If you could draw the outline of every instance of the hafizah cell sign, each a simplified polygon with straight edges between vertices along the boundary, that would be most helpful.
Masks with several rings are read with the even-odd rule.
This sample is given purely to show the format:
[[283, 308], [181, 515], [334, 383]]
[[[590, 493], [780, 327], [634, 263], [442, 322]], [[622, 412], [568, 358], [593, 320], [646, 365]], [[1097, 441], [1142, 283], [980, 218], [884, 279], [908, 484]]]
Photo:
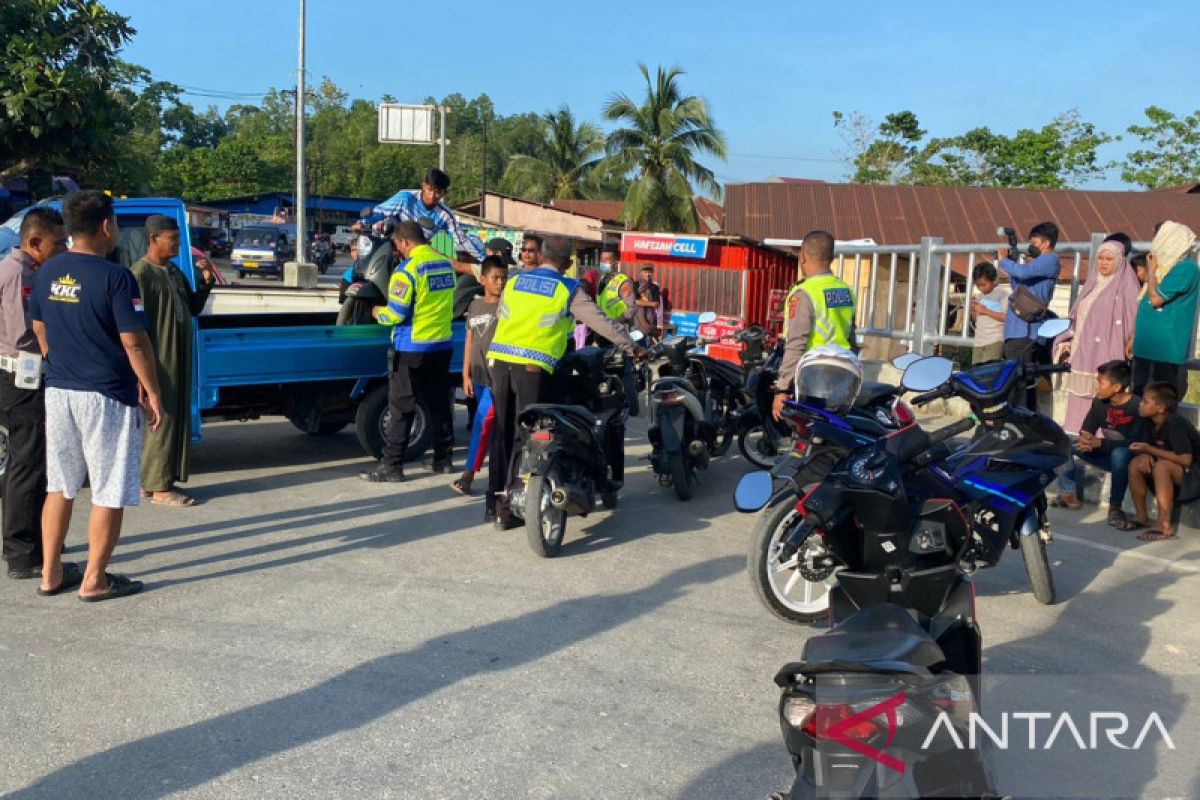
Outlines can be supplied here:
[[660, 256], [693, 259], [703, 259], [707, 257], [708, 237], [667, 234], [649, 234], [623, 233], [621, 251], [648, 256]]

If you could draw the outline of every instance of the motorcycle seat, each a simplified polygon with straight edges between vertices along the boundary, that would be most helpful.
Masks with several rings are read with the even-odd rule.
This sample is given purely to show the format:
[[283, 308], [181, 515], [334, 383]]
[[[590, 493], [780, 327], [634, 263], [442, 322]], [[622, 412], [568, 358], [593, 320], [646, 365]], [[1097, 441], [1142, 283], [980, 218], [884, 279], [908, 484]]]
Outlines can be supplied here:
[[945, 661], [945, 655], [930, 635], [901, 606], [882, 604], [857, 611], [827, 633], [807, 640], [802, 652], [803, 668], [796, 670], [802, 673], [839, 670], [896, 672], [926, 675], [929, 669]]
[[694, 385], [688, 380], [684, 378], [675, 376], [669, 376], [660, 378], [652, 384], [652, 391], [664, 390], [675, 388], [681, 388], [692, 394], [699, 394]]
[[890, 396], [895, 396], [899, 390], [896, 387], [885, 383], [871, 382], [864, 382], [855, 401], [855, 405], [859, 407], [866, 407]]
[[522, 418], [537, 415], [560, 415], [570, 417], [587, 426], [595, 426], [601, 417], [586, 407], [578, 405], [550, 404], [531, 404], [525, 408], [522, 414]]

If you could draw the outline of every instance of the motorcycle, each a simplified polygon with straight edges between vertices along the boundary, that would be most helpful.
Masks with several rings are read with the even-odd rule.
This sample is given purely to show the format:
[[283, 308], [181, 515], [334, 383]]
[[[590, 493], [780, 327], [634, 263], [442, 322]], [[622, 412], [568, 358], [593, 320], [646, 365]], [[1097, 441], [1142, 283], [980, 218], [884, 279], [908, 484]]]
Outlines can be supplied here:
[[[672, 336], [651, 348], [649, 359], [663, 361], [658, 368], [658, 378], [649, 387], [652, 415], [648, 435], [652, 447], [650, 461], [660, 484], [672, 486], [678, 499], [686, 501], [694, 495], [697, 471], [706, 469], [711, 457], [725, 455], [732, 445], [742, 394], [742, 372], [730, 363], [709, 357], [696, 349], [706, 341], [694, 337]], [[706, 324], [715, 319], [715, 314], [707, 312], [700, 316], [700, 324]]]
[[[831, 630], [806, 641], [799, 661], [786, 664], [774, 678], [781, 691], [779, 710], [781, 730], [797, 774], [788, 797], [985, 797], [995, 792], [991, 764], [984, 751], [960, 751], [949, 736], [930, 737], [936, 721], [945, 716], [963, 738], [971, 714], [977, 711], [983, 647], [969, 565], [975, 538], [965, 512], [953, 499], [929, 498], [913, 488], [946, 439], [975, 427], [975, 419], [960, 420], [930, 434], [913, 424], [878, 440], [855, 431], [838, 416], [813, 407], [820, 431], [838, 444], [843, 453], [819, 483], [794, 505], [801, 517], [779, 543], [780, 558], [816, 578], [833, 564], [840, 565], [830, 603]], [[734, 496], [738, 509], [745, 511], [763, 508], [777, 492], [771, 473], [755, 472], [743, 477]], [[929, 391], [951, 379], [952, 365], [943, 359], [924, 359], [906, 369], [903, 385], [910, 390]]]
[[335, 262], [336, 256], [332, 245], [327, 239], [318, 239], [313, 246], [313, 254], [314, 262], [318, 269], [319, 274], [324, 275]]
[[392, 249], [390, 225], [377, 232], [368, 226], [359, 234], [357, 259], [352, 266], [352, 279], [340, 308], [336, 324], [340, 326], [374, 324], [372, 309], [377, 306], [386, 305], [388, 286], [392, 272], [399, 260]]
[[[565, 354], [556, 368], [550, 393], [558, 402], [529, 405], [519, 416], [520, 454], [516, 473], [509, 490], [510, 513], [524, 520], [528, 544], [535, 554], [548, 558], [557, 555], [564, 539], [568, 514], [586, 516], [595, 508], [597, 494], [606, 509], [616, 508], [621, 482], [610, 472], [610, 464], [623, 458], [625, 425], [631, 408], [630, 394], [625, 390], [635, 370], [632, 357], [611, 346], [607, 348], [587, 347]], [[635, 392], [631, 403], [639, 402]]]
[[[942, 444], [934, 448], [934, 463], [910, 482], [910, 489], [930, 498], [952, 498], [965, 510], [972, 524], [971, 571], [997, 565], [1006, 546], [1021, 550], [1036, 600], [1046, 605], [1054, 601], [1053, 581], [1044, 547], [1051, 540], [1044, 489], [1054, 478], [1056, 469], [1069, 458], [1069, 441], [1054, 421], [1010, 404], [1007, 397], [1043, 375], [1065, 370], [1065, 366], [1034, 366], [1020, 361], [993, 362], [952, 374], [942, 387], [913, 399], [914, 405], [956, 395], [967, 401], [980, 423], [976, 438], [957, 452]], [[797, 501], [851, 449], [913, 425], [916, 418], [904, 403], [894, 398], [888, 426], [876, 414], [864, 415], [854, 409], [842, 418], [800, 402], [785, 403], [783, 419], [798, 432], [796, 449], [779, 460], [768, 474], [780, 489], [771, 496], [755, 527], [746, 564], [751, 583], [761, 602], [775, 615], [789, 622], [809, 624], [827, 616], [838, 565], [816, 572], [799, 570], [796, 561], [781, 558], [781, 542], [803, 519], [802, 509]], [[1065, 330], [1069, 322], [1054, 320], [1043, 324], [1041, 335], [1052, 338]], [[910, 353], [893, 362], [902, 369], [927, 360]]]

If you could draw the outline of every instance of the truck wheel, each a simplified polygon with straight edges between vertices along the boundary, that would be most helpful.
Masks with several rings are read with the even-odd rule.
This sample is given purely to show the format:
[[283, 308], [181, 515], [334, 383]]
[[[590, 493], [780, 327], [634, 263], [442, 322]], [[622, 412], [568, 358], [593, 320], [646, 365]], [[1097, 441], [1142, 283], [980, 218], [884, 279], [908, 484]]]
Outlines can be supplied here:
[[316, 431], [308, 431], [310, 435], [322, 437], [331, 436], [337, 434], [349, 425], [353, 421], [347, 417], [342, 419], [324, 421], [320, 422]]
[[[382, 457], [384, 442], [384, 431], [390, 418], [390, 412], [387, 400], [387, 383], [374, 387], [360, 402], [355, 419], [357, 437], [365, 452], [373, 458], [378, 459]], [[430, 445], [432, 438], [432, 429], [428, 422], [431, 417], [422, 401], [418, 400], [410, 434], [409, 444], [405, 456], [405, 461], [413, 461], [419, 459]]]

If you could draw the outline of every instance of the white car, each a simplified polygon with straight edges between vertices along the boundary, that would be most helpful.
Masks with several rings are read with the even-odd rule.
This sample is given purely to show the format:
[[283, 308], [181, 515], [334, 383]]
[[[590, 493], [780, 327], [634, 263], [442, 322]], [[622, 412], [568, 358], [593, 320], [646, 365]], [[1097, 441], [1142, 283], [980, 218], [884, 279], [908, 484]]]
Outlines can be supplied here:
[[338, 225], [331, 238], [334, 247], [340, 250], [347, 250], [356, 235], [349, 226], [343, 225]]

